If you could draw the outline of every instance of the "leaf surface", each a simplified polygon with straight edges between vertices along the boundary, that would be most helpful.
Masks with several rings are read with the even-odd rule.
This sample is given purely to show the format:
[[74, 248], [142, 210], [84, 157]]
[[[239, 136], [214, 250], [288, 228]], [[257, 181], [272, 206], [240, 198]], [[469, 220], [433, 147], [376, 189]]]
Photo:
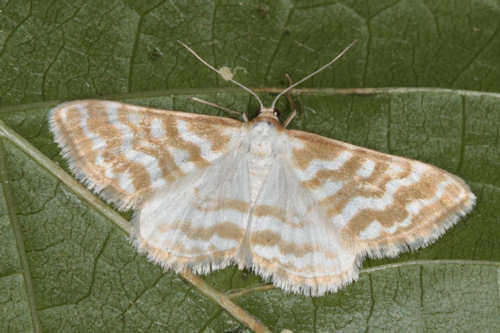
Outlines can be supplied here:
[[[214, 114], [220, 113], [187, 99], [193, 95], [255, 115], [256, 102], [205, 68], [176, 43], [177, 38], [187, 43], [217, 67], [228, 66], [238, 81], [255, 88], [267, 103], [286, 83], [284, 73], [297, 80], [329, 60], [355, 38], [358, 45], [332, 67], [306, 83], [293, 95], [301, 110], [291, 126], [358, 145], [431, 163], [462, 177], [479, 197], [474, 211], [430, 247], [392, 259], [364, 261], [361, 279], [338, 293], [319, 298], [288, 295], [277, 289], [270, 288], [255, 275], [232, 267], [202, 278], [210, 285], [275, 332], [287, 327], [295, 332], [382, 330], [421, 331], [425, 330], [490, 331], [500, 330], [500, 223], [500, 94], [500, 30], [498, 1], [483, 1], [449, 3], [429, 1], [311, 1], [227, 2], [105, 1], [41, 2], [0, 0], [0, 121], [0, 238], [0, 331], [127, 331], [212, 332], [248, 330], [239, 320], [212, 301], [205, 290], [172, 273], [166, 273], [135, 252], [112, 209], [89, 199], [82, 189], [65, 181], [66, 174], [49, 160], [66, 167], [48, 130], [47, 112], [54, 104], [76, 98], [104, 98], [163, 108]], [[286, 113], [289, 108], [284, 97], [279, 106]]]

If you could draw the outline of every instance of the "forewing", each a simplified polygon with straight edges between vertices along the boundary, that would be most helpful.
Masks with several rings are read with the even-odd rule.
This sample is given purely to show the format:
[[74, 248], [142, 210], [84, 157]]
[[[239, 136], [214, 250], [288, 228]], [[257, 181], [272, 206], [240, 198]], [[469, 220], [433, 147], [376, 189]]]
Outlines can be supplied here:
[[134, 239], [139, 249], [164, 267], [179, 270], [189, 267], [196, 272], [204, 273], [227, 266], [237, 255], [244, 238], [247, 223], [249, 206], [248, 165], [246, 154], [237, 150], [227, 154], [204, 169], [191, 174], [177, 181], [164, 191], [155, 194], [143, 204], [138, 215], [134, 217]]
[[302, 185], [286, 160], [279, 157], [273, 161], [263, 187], [252, 210], [251, 221], [248, 228], [249, 232], [249, 249], [251, 253], [253, 269], [266, 278], [271, 278], [274, 284], [288, 291], [316, 296], [321, 295], [328, 291], [335, 291], [340, 287], [348, 283], [357, 277], [356, 258], [354, 251], [348, 247], [353, 243], [347, 239], [341, 239], [338, 228], [333, 224], [329, 223], [321, 210], [317, 209], [317, 201]]
[[339, 229], [343, 238], [354, 240], [353, 248], [360, 259], [366, 254], [376, 257], [397, 255], [400, 251], [424, 246], [436, 239], [464, 215], [471, 210], [475, 202], [475, 196], [461, 179], [439, 168], [413, 160], [381, 153], [301, 131], [289, 131], [290, 140], [293, 147], [288, 157], [301, 184], [318, 202], [318, 208], [325, 212], [329, 223]]
[[189, 174], [206, 168], [214, 161], [233, 149], [239, 139], [241, 122], [225, 118], [206, 116], [180, 112], [160, 110], [108, 101], [82, 100], [62, 104], [54, 108], [50, 114], [50, 128], [73, 172], [88, 186], [101, 194], [106, 200], [114, 202], [121, 209], [136, 207], [152, 194], [163, 189]]

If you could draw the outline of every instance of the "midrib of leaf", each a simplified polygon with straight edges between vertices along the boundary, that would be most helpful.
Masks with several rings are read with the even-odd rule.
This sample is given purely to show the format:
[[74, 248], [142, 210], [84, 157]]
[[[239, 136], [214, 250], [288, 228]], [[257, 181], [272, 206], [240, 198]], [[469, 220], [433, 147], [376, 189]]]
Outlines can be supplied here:
[[[10, 224], [13, 230], [14, 235], [21, 264], [23, 277], [32, 320], [33, 330], [36, 333], [41, 332], [39, 315], [37, 310], [34, 292], [33, 281], [24, 243], [24, 240], [20, 225], [16, 215], [14, 199], [13, 199], [11, 186], [8, 181], [6, 157], [6, 153], [2, 139], [0, 139], [0, 182], [5, 199]], [[0, 134], [2, 134], [2, 127], [3, 123], [0, 120]]]
[[[423, 93], [435, 93], [450, 94], [467, 97], [477, 97], [481, 96], [488, 97], [500, 98], [500, 93], [454, 89], [427, 87], [385, 87], [383, 88], [344, 88], [340, 89], [334, 88], [299, 88], [293, 89], [292, 94], [297, 95], [319, 94], [322, 95], [353, 95], [400, 94]], [[138, 92], [99, 96], [99, 100], [118, 100], [148, 98], [170, 96], [191, 96], [221, 93], [234, 93], [247, 94], [247, 93], [238, 88], [217, 88], [212, 88], [171, 89], [154, 91]], [[30, 103], [15, 105], [8, 105], [0, 106], [0, 112], [28, 111], [32, 109], [36, 109], [49, 108], [62, 102], [60, 100], [50, 100], [42, 102]], [[256, 88], [251, 88], [254, 92], [264, 94], [277, 94], [285, 88], [278, 87]]]
[[457, 260], [439, 259], [434, 260], [416, 260], [396, 263], [383, 265], [360, 270], [360, 274], [365, 274], [383, 270], [391, 269], [409, 266], [419, 265], [444, 264], [467, 265], [480, 265], [497, 266], [500, 270], [500, 262], [489, 261], [485, 260]]
[[[492, 266], [496, 266], [498, 270], [498, 288], [500, 291], [500, 262], [481, 260], [451, 260], [438, 259], [434, 260], [415, 260], [381, 265], [360, 270], [360, 275], [373, 273], [374, 272], [413, 266], [434, 265], [452, 264], [455, 265], [471, 265]], [[229, 298], [234, 299], [247, 294], [255, 292], [261, 292], [278, 288], [271, 284], [263, 284], [247, 288], [241, 288], [233, 290], [229, 290], [227, 294]]]
[[[130, 223], [96, 197], [77, 181], [56, 164], [49, 159], [18, 134], [7, 126], [0, 119], [0, 137], [3, 137], [11, 142], [33, 159], [37, 163], [67, 186], [77, 195], [89, 203], [93, 208], [119, 227], [128, 235], [132, 232]], [[257, 332], [270, 332], [270, 330], [256, 318], [251, 315], [246, 311], [231, 301], [227, 295], [213, 288], [202, 279], [188, 272], [180, 273], [181, 277], [193, 285], [202, 293], [223, 308], [235, 318], [252, 329]], [[36, 307], [31, 277], [22, 239], [22, 234], [13, 210], [13, 201], [8, 185], [6, 172], [5, 153], [1, 139], [0, 142], [0, 170], [5, 170], [0, 173], [0, 180], [4, 185], [4, 190], [7, 201], [7, 206], [9, 211], [9, 215], [14, 215], [14, 219], [12, 224], [15, 228], [15, 233], [24, 272], [25, 279], [33, 320], [34, 332], [40, 332], [40, 328], [39, 319]], [[21, 244], [22, 248], [18, 245]]]

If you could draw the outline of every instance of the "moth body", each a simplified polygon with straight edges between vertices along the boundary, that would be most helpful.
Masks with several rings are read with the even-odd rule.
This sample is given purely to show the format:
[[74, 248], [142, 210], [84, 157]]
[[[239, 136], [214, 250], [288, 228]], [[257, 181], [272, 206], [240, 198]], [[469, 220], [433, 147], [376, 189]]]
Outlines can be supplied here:
[[281, 139], [281, 134], [277, 126], [281, 126], [273, 119], [269, 119], [261, 116], [249, 123], [246, 134], [246, 144], [248, 147], [248, 160], [250, 191], [250, 202], [255, 203], [258, 195], [268, 175], [269, 169], [274, 159], [283, 147], [283, 143]]

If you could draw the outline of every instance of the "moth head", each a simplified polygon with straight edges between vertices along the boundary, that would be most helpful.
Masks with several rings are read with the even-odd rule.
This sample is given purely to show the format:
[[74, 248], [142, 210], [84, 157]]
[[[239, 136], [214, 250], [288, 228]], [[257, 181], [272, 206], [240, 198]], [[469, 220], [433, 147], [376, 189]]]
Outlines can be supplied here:
[[260, 118], [272, 118], [278, 121], [279, 123], [280, 114], [279, 110], [276, 108], [261, 108], [258, 116]]

